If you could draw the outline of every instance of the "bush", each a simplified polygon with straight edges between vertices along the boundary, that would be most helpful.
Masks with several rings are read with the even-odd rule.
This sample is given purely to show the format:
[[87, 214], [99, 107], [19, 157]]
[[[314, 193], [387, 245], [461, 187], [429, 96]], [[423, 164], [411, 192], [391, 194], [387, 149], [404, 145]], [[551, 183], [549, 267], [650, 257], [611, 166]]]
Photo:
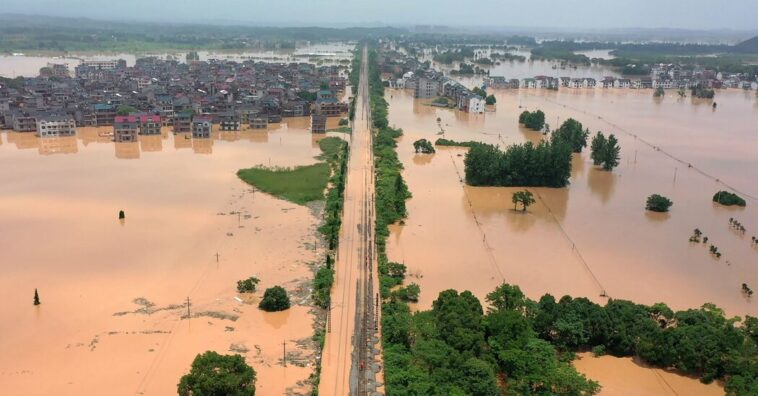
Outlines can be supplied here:
[[413, 143], [414, 149], [416, 153], [420, 153], [427, 154], [435, 153], [435, 150], [431, 142], [425, 139], [419, 139]]
[[345, 126], [349, 124], [349, 122], [347, 118], [341, 118], [338, 123], [339, 126]]
[[545, 114], [540, 110], [533, 112], [525, 111], [520, 114], [519, 119], [519, 123], [522, 124], [528, 128], [537, 131], [541, 131], [545, 124]]
[[401, 287], [392, 293], [395, 297], [402, 301], [407, 302], [418, 302], [420, 292], [420, 288], [416, 283], [412, 283], [407, 286]]
[[663, 196], [656, 194], [652, 194], [654, 195], [649, 196], [646, 202], [646, 209], [651, 211], [658, 212], [667, 212], [673, 204], [673, 202], [667, 198]]
[[213, 351], [208, 351], [202, 354], [197, 355], [192, 364], [190, 373], [182, 376], [178, 386], [178, 395], [183, 396], [218, 395], [241, 396], [255, 395], [256, 371], [246, 363], [244, 357], [238, 354], [232, 355], [221, 355]]
[[239, 293], [244, 293], [255, 292], [257, 285], [260, 281], [257, 277], [251, 277], [246, 279], [237, 281], [237, 289]]
[[263, 298], [259, 304], [259, 308], [268, 312], [273, 312], [285, 310], [290, 308], [290, 301], [285, 289], [280, 286], [276, 286], [266, 289]]
[[319, 269], [315, 276], [313, 296], [316, 304], [318, 306], [325, 309], [329, 307], [330, 301], [330, 292], [334, 279], [334, 270], [328, 265]]
[[742, 198], [735, 194], [727, 191], [718, 191], [713, 197], [713, 202], [716, 202], [722, 205], [729, 206], [737, 205], [742, 207], [746, 206], [746, 201]]
[[606, 349], [604, 345], [598, 345], [594, 347], [593, 346], [592, 351], [593, 355], [597, 357], [602, 356], [604, 356], [606, 353]]

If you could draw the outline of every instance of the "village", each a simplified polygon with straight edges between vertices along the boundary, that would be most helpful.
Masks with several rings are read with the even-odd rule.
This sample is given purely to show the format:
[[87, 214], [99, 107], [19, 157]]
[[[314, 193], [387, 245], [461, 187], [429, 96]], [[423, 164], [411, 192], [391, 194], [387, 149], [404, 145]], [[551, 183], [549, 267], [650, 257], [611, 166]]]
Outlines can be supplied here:
[[210, 139], [213, 130], [234, 131], [253, 129], [265, 130], [269, 124], [276, 124], [289, 117], [311, 117], [311, 132], [325, 133], [327, 117], [339, 117], [348, 111], [347, 103], [340, 101], [347, 82], [347, 66], [318, 66], [307, 63], [271, 63], [247, 61], [242, 62], [188, 59], [186, 63], [149, 57], [137, 59], [134, 66], [128, 67], [124, 60], [84, 61], [71, 71], [67, 64], [51, 64], [41, 69], [39, 77], [10, 80], [0, 84], [0, 128], [21, 132], [31, 132], [42, 138], [76, 135], [76, 127], [111, 127], [100, 133], [109, 136], [116, 142], [135, 142], [138, 135], [160, 135], [162, 127], [170, 128], [173, 132], [190, 134], [193, 139]]
[[453, 107], [459, 110], [471, 113], [484, 113], [486, 109], [486, 98], [482, 94], [487, 88], [500, 89], [538, 89], [557, 90], [561, 88], [576, 89], [660, 89], [676, 89], [683, 93], [687, 90], [698, 88], [706, 90], [727, 89], [758, 90], [758, 82], [747, 75], [736, 73], [724, 73], [703, 68], [688, 68], [673, 64], [659, 64], [650, 66], [650, 76], [624, 77], [607, 76], [601, 79], [589, 77], [556, 77], [541, 75], [522, 79], [485, 75], [481, 89], [470, 89], [441, 71], [435, 70], [431, 64], [395, 51], [388, 51], [385, 56], [389, 59], [384, 64], [382, 77], [388, 87], [413, 90], [414, 98], [422, 99], [444, 98], [448, 100], [436, 100], [431, 105], [441, 107]]

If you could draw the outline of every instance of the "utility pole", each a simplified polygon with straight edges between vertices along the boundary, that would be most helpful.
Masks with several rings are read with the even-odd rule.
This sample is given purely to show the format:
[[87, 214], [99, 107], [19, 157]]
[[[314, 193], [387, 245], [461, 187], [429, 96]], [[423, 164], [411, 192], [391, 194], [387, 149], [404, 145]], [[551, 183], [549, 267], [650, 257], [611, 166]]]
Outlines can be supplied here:
[[220, 256], [218, 252], [215, 254], [216, 260], [217, 264], [219, 261], [219, 256]]
[[191, 298], [187, 297], [187, 316], [188, 320], [189, 320], [191, 316], [190, 307], [190, 299]]
[[283, 366], [286, 367], [286, 341], [283, 341]]
[[675, 167], [675, 169], [673, 181], [675, 184], [676, 180], [676, 179], [678, 168]]

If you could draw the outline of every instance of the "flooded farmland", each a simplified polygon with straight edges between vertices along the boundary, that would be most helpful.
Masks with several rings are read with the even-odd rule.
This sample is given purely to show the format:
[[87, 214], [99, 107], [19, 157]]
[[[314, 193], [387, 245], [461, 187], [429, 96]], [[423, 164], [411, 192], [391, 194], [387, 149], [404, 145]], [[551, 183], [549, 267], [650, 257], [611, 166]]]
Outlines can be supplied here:
[[[316, 360], [310, 300], [311, 264], [324, 253], [320, 245], [315, 247], [319, 208], [299, 206], [256, 191], [235, 177], [237, 169], [254, 165], [289, 166], [314, 163], [320, 148], [308, 129], [309, 119], [290, 119], [265, 131], [215, 132], [211, 139], [193, 139], [164, 130], [162, 136], [141, 136], [139, 142], [114, 144], [106, 134], [111, 128], [81, 128], [75, 137], [38, 139], [33, 133], [0, 133], [0, 164], [5, 171], [0, 178], [0, 246], [4, 275], [0, 280], [0, 298], [4, 305], [0, 328], [0, 380], [5, 390], [17, 395], [82, 394], [174, 394], [180, 377], [188, 371], [194, 356], [207, 350], [243, 354], [258, 373], [257, 394], [270, 395], [310, 391], [306, 382]], [[263, 289], [282, 284], [293, 299], [291, 310], [267, 314], [256, 307]], [[235, 281], [252, 276], [262, 279], [255, 296], [238, 296]], [[30, 302], [37, 287], [42, 304], [34, 308]], [[118, 221], [118, 210], [125, 210], [125, 221]], [[286, 347], [287, 367], [281, 362]]]
[[[730, 315], [758, 315], [758, 306], [741, 292], [740, 284], [758, 284], [758, 250], [750, 245], [751, 235], [758, 234], [757, 200], [749, 198], [747, 208], [731, 209], [710, 202], [713, 194], [729, 185], [746, 198], [758, 196], [758, 132], [755, 125], [758, 109], [752, 93], [720, 91], [717, 95], [718, 108], [713, 110], [710, 102], [675, 98], [674, 91], [661, 100], [653, 99], [651, 91], [617, 90], [565, 90], [557, 92], [520, 90], [493, 91], [497, 97], [496, 111], [478, 115], [431, 107], [424, 101], [414, 100], [410, 91], [388, 90], [386, 96], [390, 104], [389, 123], [405, 131], [397, 151], [405, 167], [403, 174], [414, 197], [407, 202], [408, 216], [403, 225], [394, 225], [388, 241], [389, 259], [407, 264], [410, 280], [421, 285], [419, 309], [428, 309], [440, 291], [451, 288], [470, 290], [482, 299], [502, 281], [519, 285], [530, 298], [538, 299], [542, 294], [583, 296], [604, 304], [606, 296], [648, 304], [665, 301], [673, 310], [698, 307], [707, 302], [715, 303]], [[543, 139], [542, 134], [518, 127], [518, 114], [525, 109], [546, 111], [546, 120], [553, 128], [572, 116], [594, 132], [615, 133], [622, 149], [620, 166], [610, 173], [594, 168], [587, 152], [574, 156], [570, 186], [562, 189], [532, 188], [538, 200], [525, 214], [513, 210], [511, 195], [518, 188], [472, 187], [463, 184], [465, 148], [438, 147], [435, 155], [414, 154], [412, 142], [421, 138], [484, 141], [502, 146]], [[674, 200], [670, 214], [655, 214], [644, 211], [645, 198], [656, 192]], [[701, 229], [724, 254], [719, 260], [709, 253], [706, 245], [687, 242], [695, 227]], [[744, 235], [729, 228], [729, 217], [737, 218], [748, 229]], [[598, 380], [590, 367], [584, 372]]]

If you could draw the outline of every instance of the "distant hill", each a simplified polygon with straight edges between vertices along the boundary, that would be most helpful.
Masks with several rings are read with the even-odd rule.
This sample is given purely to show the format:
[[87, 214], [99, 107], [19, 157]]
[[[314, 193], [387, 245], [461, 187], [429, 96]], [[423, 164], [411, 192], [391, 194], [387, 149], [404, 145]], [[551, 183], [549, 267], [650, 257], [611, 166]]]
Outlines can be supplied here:
[[744, 41], [740, 43], [735, 46], [735, 51], [743, 53], [758, 53], [758, 36], [749, 39]]

